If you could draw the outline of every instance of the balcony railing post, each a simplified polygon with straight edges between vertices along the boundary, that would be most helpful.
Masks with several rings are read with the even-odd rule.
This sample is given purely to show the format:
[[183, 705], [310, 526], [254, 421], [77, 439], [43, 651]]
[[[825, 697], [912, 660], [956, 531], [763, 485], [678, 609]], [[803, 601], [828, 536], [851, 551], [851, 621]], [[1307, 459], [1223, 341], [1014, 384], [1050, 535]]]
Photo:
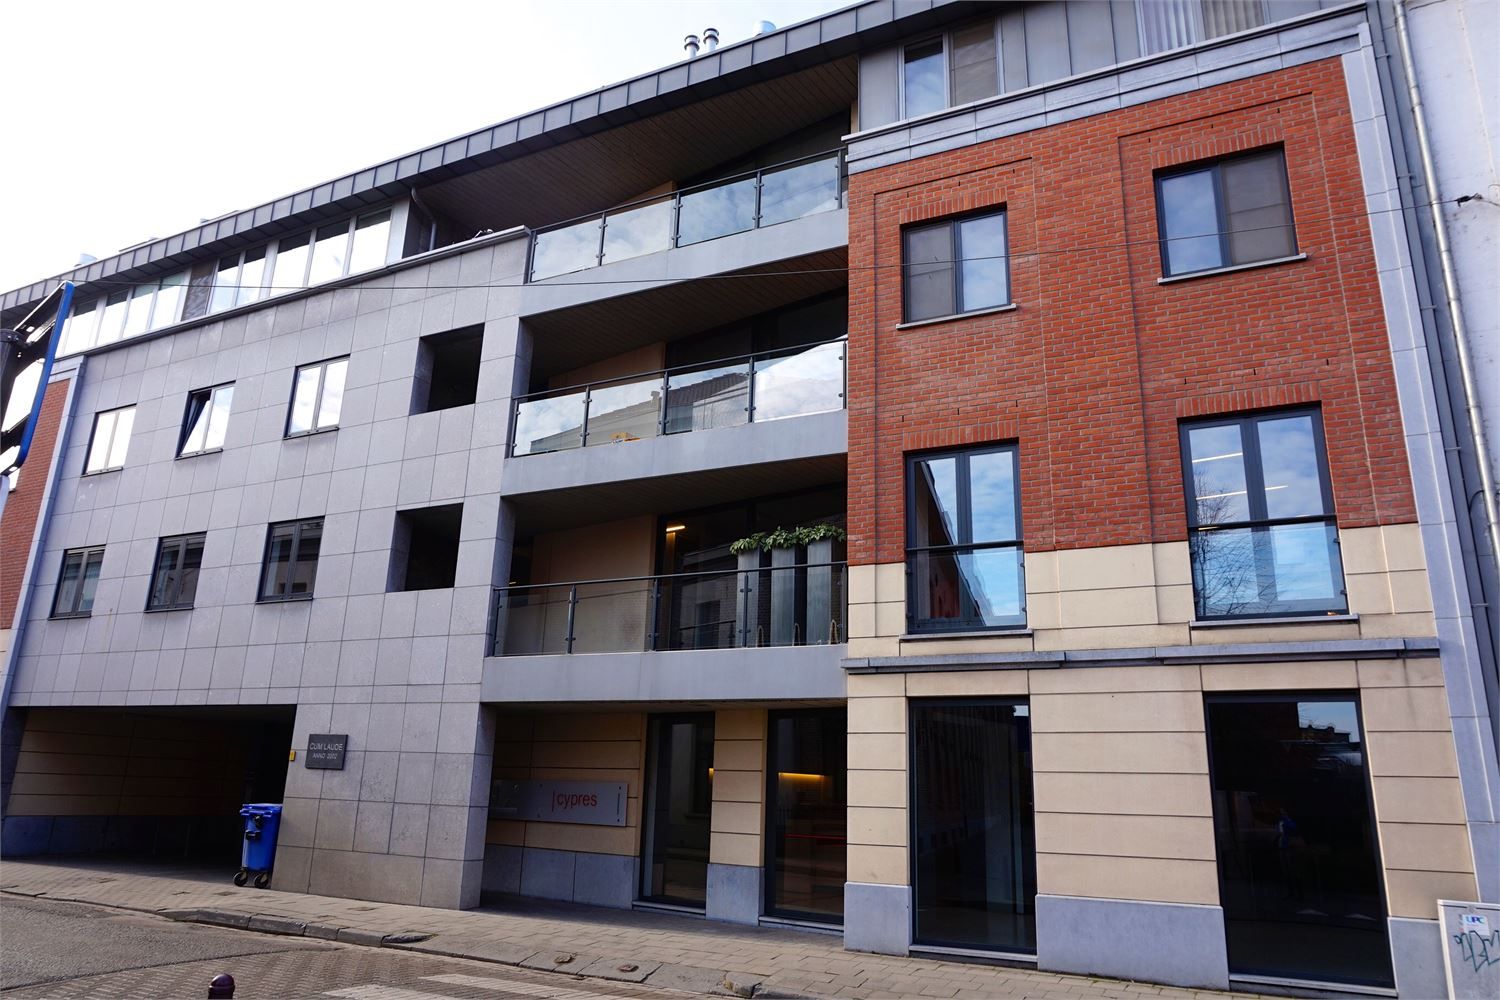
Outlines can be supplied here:
[[567, 629], [565, 642], [566, 646], [566, 653], [571, 654], [574, 646], [577, 600], [577, 584], [570, 585], [570, 590], [567, 614]]
[[751, 646], [750, 635], [749, 599], [751, 591], [749, 577], [749, 573], [759, 570], [739, 571], [739, 587], [741, 603], [741, 612], [739, 616], [740, 630], [740, 644], [742, 648]]
[[598, 245], [596, 256], [596, 266], [601, 266], [604, 258], [604, 250], [605, 230], [607, 226], [607, 217], [601, 214], [599, 222]]
[[754, 422], [756, 357], [752, 356], [747, 362], [748, 370], [746, 405], [747, 423]]
[[674, 192], [672, 196], [671, 227], [669, 235], [669, 249], [677, 249], [680, 245], [680, 226], [681, 194]]
[[647, 651], [657, 651], [659, 642], [659, 625], [661, 590], [661, 582], [660, 577], [653, 578], [649, 604], [649, 613], [647, 645]]
[[762, 211], [761, 198], [762, 200], [763, 171], [757, 170], [755, 180], [755, 209], [752, 228], [758, 229], [761, 223]]
[[579, 446], [583, 447], [587, 446], [588, 440], [588, 426], [591, 404], [591, 399], [592, 393], [590, 388], [585, 388], [584, 395], [583, 413], [580, 430], [580, 441]]
[[658, 403], [658, 437], [664, 437], [667, 433], [667, 407], [670, 388], [670, 372], [664, 372], [661, 379], [660, 397]]

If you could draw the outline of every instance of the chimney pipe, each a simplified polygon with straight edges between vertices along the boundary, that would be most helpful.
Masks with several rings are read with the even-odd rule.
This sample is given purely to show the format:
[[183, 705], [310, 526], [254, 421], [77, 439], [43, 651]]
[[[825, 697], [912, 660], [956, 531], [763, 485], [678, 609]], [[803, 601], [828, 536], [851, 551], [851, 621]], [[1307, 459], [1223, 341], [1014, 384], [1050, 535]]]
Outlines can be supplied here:
[[685, 37], [684, 44], [684, 49], [687, 54], [687, 58], [690, 60], [696, 57], [699, 51], [699, 37], [695, 34], [689, 34]]
[[705, 54], [710, 53], [716, 50], [719, 40], [719, 34], [716, 28], [708, 27], [703, 30], [702, 40]]

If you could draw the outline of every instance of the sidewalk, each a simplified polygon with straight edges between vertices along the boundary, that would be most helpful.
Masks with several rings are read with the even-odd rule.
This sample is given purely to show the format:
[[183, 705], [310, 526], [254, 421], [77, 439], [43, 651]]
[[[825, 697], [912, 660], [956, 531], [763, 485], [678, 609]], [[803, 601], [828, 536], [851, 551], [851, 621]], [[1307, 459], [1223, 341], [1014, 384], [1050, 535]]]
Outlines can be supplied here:
[[272, 933], [301, 934], [363, 945], [390, 947], [690, 991], [733, 995], [834, 997], [885, 1000], [912, 997], [955, 998], [1226, 998], [1227, 994], [992, 966], [846, 952], [837, 936], [772, 928], [743, 927], [656, 913], [607, 909], [529, 899], [507, 899], [474, 911], [458, 911], [234, 887], [227, 872], [190, 871], [135, 862], [74, 859], [65, 861], [7, 860], [0, 864], [0, 893], [78, 901]]

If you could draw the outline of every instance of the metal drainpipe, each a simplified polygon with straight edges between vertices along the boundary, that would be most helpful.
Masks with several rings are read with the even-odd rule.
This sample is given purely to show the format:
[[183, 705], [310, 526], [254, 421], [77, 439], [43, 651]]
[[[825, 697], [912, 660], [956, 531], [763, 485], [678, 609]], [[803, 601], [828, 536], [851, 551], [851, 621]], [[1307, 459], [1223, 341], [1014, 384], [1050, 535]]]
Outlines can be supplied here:
[[[1484, 502], [1488, 536], [1491, 547], [1491, 558], [1500, 563], [1500, 528], [1497, 524], [1496, 490], [1465, 325], [1446, 222], [1442, 212], [1438, 184], [1411, 45], [1405, 0], [1396, 0], [1395, 10], [1398, 41], [1417, 138], [1425, 185], [1429, 193], [1429, 204], [1441, 268], [1449, 318], [1453, 330], [1467, 413], [1470, 421]], [[1466, 514], [1473, 498], [1465, 497]]]

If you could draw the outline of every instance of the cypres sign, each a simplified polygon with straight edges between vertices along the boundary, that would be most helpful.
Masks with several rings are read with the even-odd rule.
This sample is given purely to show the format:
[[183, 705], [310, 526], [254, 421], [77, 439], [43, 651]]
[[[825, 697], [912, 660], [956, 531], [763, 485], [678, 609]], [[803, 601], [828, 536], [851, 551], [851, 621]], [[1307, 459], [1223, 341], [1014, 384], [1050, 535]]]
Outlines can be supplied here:
[[591, 825], [624, 826], [626, 822], [627, 785], [623, 782], [554, 781], [548, 780], [526, 781], [496, 780], [491, 785], [490, 818]]

